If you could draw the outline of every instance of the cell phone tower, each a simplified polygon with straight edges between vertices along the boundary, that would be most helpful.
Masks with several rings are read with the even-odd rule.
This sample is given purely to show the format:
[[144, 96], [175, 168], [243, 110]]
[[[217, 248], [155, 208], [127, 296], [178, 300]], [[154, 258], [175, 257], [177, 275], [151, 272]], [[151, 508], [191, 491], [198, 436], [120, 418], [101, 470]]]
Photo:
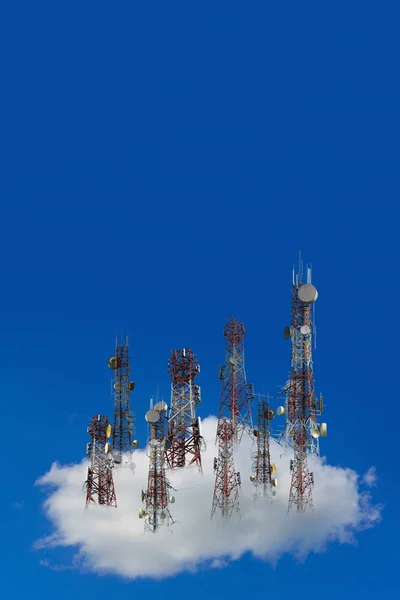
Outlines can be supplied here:
[[258, 394], [258, 411], [257, 428], [254, 432], [257, 446], [257, 450], [252, 455], [253, 463], [252, 468], [253, 474], [249, 477], [256, 489], [253, 499], [262, 498], [266, 498], [270, 500], [276, 495], [275, 487], [277, 486], [276, 469], [276, 465], [271, 463], [270, 448], [270, 422], [274, 417], [274, 411], [269, 407], [268, 398]]
[[87, 454], [90, 458], [90, 465], [87, 470], [87, 475], [85, 483], [86, 491], [86, 508], [92, 503], [112, 507], [117, 507], [117, 503], [112, 473], [113, 463], [109, 453], [110, 447], [108, 440], [111, 434], [111, 426], [108, 421], [108, 417], [99, 415], [94, 415], [88, 426], [87, 430], [92, 439], [87, 445]]
[[114, 395], [114, 420], [112, 441], [113, 447], [113, 457], [115, 465], [131, 464], [133, 450], [138, 446], [138, 440], [132, 440], [135, 428], [135, 421], [134, 414], [131, 410], [130, 401], [130, 395], [136, 384], [130, 380], [129, 350], [128, 345], [128, 337], [125, 341], [118, 344], [117, 339], [115, 354], [108, 359], [108, 367], [114, 371], [113, 391]]
[[146, 413], [145, 418], [149, 425], [150, 429], [149, 454], [149, 467], [147, 491], [141, 493], [142, 500], [145, 504], [145, 509], [141, 508], [139, 511], [139, 518], [144, 518], [144, 522], [145, 532], [148, 531], [155, 533], [160, 527], [165, 526], [170, 527], [174, 522], [169, 509], [169, 503], [175, 503], [175, 498], [169, 494], [171, 488], [172, 489], [166, 476], [165, 451], [165, 426], [167, 406], [165, 401], [155, 403], [157, 404]]
[[167, 465], [170, 469], [194, 465], [202, 472], [201, 452], [205, 449], [205, 443], [201, 433], [201, 424], [200, 417], [196, 417], [196, 405], [201, 402], [200, 387], [193, 382], [200, 371], [200, 367], [197, 358], [191, 350], [187, 348], [180, 350], [172, 350], [169, 362], [169, 371], [171, 378], [171, 403], [169, 414], [165, 447], [165, 457]]
[[244, 363], [244, 339], [246, 332], [243, 324], [235, 318], [231, 318], [226, 325], [224, 331], [226, 355], [225, 360], [225, 365], [220, 368], [220, 378], [222, 387], [217, 428], [218, 458], [214, 458], [215, 483], [211, 519], [219, 508], [223, 521], [227, 521], [235, 510], [240, 516], [239, 495], [239, 490], [241, 483], [240, 473], [235, 471], [233, 451], [238, 447], [245, 429], [251, 436], [253, 431], [251, 412], [251, 402], [254, 397], [252, 385], [247, 384]]
[[290, 468], [292, 472], [288, 511], [295, 505], [300, 513], [305, 512], [307, 507], [313, 509], [312, 492], [314, 477], [308, 468], [308, 454], [314, 454], [319, 456], [319, 436], [325, 437], [327, 433], [327, 427], [326, 423], [317, 424], [317, 418], [322, 412], [322, 395], [319, 400], [315, 397], [312, 352], [313, 338], [315, 331], [314, 304], [318, 296], [317, 290], [311, 283], [311, 267], [307, 265], [306, 283], [303, 282], [303, 265], [300, 259], [298, 273], [293, 270], [291, 313], [291, 326], [284, 329], [284, 337], [291, 340], [291, 364], [290, 377], [285, 387], [286, 398], [285, 406], [278, 407], [277, 412], [278, 416], [286, 413], [286, 425], [284, 433], [285, 445], [294, 447], [294, 458], [290, 463]]

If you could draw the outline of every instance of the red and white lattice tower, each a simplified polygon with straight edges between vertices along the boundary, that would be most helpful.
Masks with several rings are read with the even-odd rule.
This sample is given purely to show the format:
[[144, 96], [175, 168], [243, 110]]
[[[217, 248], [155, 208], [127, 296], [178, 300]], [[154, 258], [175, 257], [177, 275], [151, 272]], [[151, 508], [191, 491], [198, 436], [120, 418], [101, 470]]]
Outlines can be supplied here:
[[145, 509], [140, 509], [139, 514], [139, 518], [144, 518], [145, 527], [145, 531], [156, 532], [161, 526], [165, 526], [169, 527], [174, 521], [169, 510], [169, 503], [175, 503], [175, 498], [169, 494], [172, 489], [166, 476], [165, 451], [165, 427], [167, 404], [162, 401], [156, 403], [156, 405], [147, 412], [145, 417], [150, 426], [150, 438], [148, 450], [149, 462], [148, 484], [146, 492], [142, 491], [142, 500], [145, 504]]
[[254, 499], [259, 497], [266, 498], [270, 500], [276, 495], [275, 487], [277, 486], [276, 469], [276, 465], [271, 463], [270, 448], [270, 422], [274, 416], [274, 411], [269, 408], [268, 397], [258, 395], [258, 411], [257, 428], [254, 432], [256, 440], [257, 449], [252, 455], [253, 462], [252, 469], [253, 473], [250, 478], [256, 488]]
[[205, 445], [201, 433], [200, 418], [196, 418], [196, 406], [200, 401], [200, 387], [193, 382], [200, 371], [198, 359], [190, 349], [172, 350], [169, 362], [169, 371], [171, 378], [171, 404], [169, 412], [165, 449], [165, 457], [168, 468], [173, 469], [179, 467], [194, 465], [202, 472], [201, 453]]
[[217, 429], [218, 457], [214, 459], [215, 483], [211, 519], [219, 508], [223, 521], [229, 519], [234, 511], [240, 514], [239, 499], [240, 473], [235, 471], [233, 452], [240, 442], [244, 431], [247, 431], [251, 436], [253, 430], [251, 412], [251, 402], [254, 396], [252, 386], [247, 384], [244, 363], [244, 337], [246, 332], [243, 324], [232, 317], [228, 322], [224, 330], [226, 352], [225, 365], [220, 368], [220, 378], [222, 387]]
[[90, 465], [87, 471], [87, 475], [85, 483], [86, 491], [86, 508], [91, 503], [113, 507], [117, 506], [116, 497], [112, 473], [113, 462], [109, 453], [110, 446], [108, 440], [111, 434], [111, 426], [108, 421], [108, 417], [99, 415], [95, 415], [88, 425], [88, 433], [92, 439], [87, 445], [87, 454], [90, 458]]
[[108, 362], [108, 366], [113, 370], [115, 375], [113, 383], [114, 403], [113, 446], [113, 458], [116, 466], [123, 465], [132, 465], [132, 453], [138, 444], [137, 440], [132, 440], [135, 428], [135, 421], [134, 414], [131, 410], [130, 401], [130, 394], [133, 390], [135, 386], [134, 382], [130, 380], [130, 371], [128, 341], [127, 337], [125, 343], [116, 344], [116, 348], [115, 355], [109, 358]]
[[312, 354], [313, 335], [315, 334], [314, 303], [318, 296], [318, 292], [311, 282], [311, 268], [307, 266], [306, 283], [303, 282], [303, 269], [300, 261], [298, 274], [293, 271], [291, 327], [285, 328], [284, 337], [291, 340], [292, 351], [290, 377], [285, 387], [286, 397], [285, 407], [278, 407], [278, 414], [287, 413], [286, 425], [284, 433], [285, 445], [293, 446], [294, 458], [290, 464], [292, 474], [288, 510], [294, 505], [299, 512], [304, 512], [307, 507], [313, 509], [312, 492], [314, 481], [313, 473], [309, 471], [307, 458], [310, 453], [319, 456], [319, 436], [326, 437], [327, 429], [326, 423], [318, 424], [317, 419], [322, 412], [322, 397], [316, 398], [314, 388], [314, 380]]

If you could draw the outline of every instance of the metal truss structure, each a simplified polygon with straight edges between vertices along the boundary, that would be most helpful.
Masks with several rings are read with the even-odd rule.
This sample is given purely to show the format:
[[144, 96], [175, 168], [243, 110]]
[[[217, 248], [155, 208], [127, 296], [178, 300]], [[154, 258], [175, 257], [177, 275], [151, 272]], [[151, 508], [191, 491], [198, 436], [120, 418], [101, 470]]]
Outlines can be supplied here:
[[111, 434], [111, 426], [108, 421], [108, 417], [99, 415], [95, 415], [90, 422], [87, 430], [92, 439], [87, 445], [87, 454], [90, 458], [91, 462], [88, 468], [85, 484], [86, 490], [86, 508], [91, 503], [112, 507], [116, 507], [117, 503], [112, 473], [113, 462], [109, 453], [110, 446], [108, 440]]
[[235, 318], [231, 318], [226, 325], [224, 331], [226, 353], [225, 365], [220, 368], [220, 379], [222, 383], [222, 387], [217, 430], [218, 458], [214, 459], [215, 483], [211, 517], [213, 517], [217, 509], [219, 509], [223, 520], [229, 519], [235, 510], [240, 516], [239, 497], [239, 489], [241, 484], [240, 473], [235, 471], [233, 452], [240, 442], [244, 431], [252, 435], [253, 430], [251, 412], [251, 402], [254, 397], [252, 385], [247, 384], [244, 363], [244, 337], [246, 332], [243, 324]]
[[274, 411], [269, 408], [268, 398], [258, 395], [258, 412], [257, 429], [254, 433], [256, 439], [257, 449], [252, 455], [253, 462], [252, 469], [253, 473], [250, 478], [256, 488], [254, 499], [259, 497], [271, 500], [276, 495], [276, 491], [272, 488], [277, 487], [276, 466], [273, 462], [271, 465], [270, 448], [270, 422], [274, 416]]
[[108, 365], [115, 373], [113, 384], [114, 394], [114, 416], [113, 435], [112, 439], [113, 443], [113, 458], [116, 466], [123, 465], [125, 460], [127, 464], [131, 464], [132, 453], [138, 444], [137, 440], [132, 440], [135, 424], [135, 417], [131, 410], [130, 401], [130, 394], [133, 390], [135, 386], [134, 382], [130, 380], [130, 373], [128, 343], [127, 337], [125, 343], [116, 344], [116, 348], [115, 355], [109, 358]]
[[318, 296], [317, 290], [311, 283], [311, 268], [307, 266], [307, 282], [303, 283], [302, 263], [300, 262], [298, 274], [293, 271], [291, 322], [291, 327], [285, 328], [284, 337], [291, 340], [292, 351], [290, 377], [285, 387], [286, 398], [285, 407], [278, 407], [278, 414], [287, 413], [286, 425], [284, 433], [285, 445], [293, 446], [294, 458], [290, 464], [292, 474], [288, 510], [293, 506], [297, 507], [298, 512], [304, 512], [307, 507], [313, 509], [312, 492], [314, 481], [313, 473], [308, 470], [308, 454], [314, 454], [319, 456], [319, 436], [326, 436], [327, 428], [326, 423], [318, 424], [316, 419], [322, 412], [322, 397], [318, 400], [315, 395], [312, 356], [313, 335], [315, 331], [313, 313], [314, 303]]
[[150, 426], [149, 457], [149, 467], [147, 491], [142, 491], [142, 500], [145, 504], [145, 509], [140, 509], [139, 514], [139, 518], [144, 518], [144, 522], [145, 532], [148, 531], [155, 533], [160, 527], [165, 526], [170, 527], [174, 522], [169, 509], [169, 503], [175, 503], [175, 498], [169, 494], [172, 489], [166, 476], [165, 454], [165, 426], [167, 405], [162, 400], [146, 413], [146, 419]]
[[171, 469], [193, 465], [197, 465], [198, 469], [202, 473], [201, 452], [206, 445], [201, 435], [201, 429], [200, 418], [196, 418], [196, 406], [200, 401], [200, 387], [193, 382], [200, 371], [200, 367], [197, 358], [190, 349], [172, 350], [169, 362], [169, 371], [171, 378], [171, 398], [165, 447], [165, 457], [167, 466]]

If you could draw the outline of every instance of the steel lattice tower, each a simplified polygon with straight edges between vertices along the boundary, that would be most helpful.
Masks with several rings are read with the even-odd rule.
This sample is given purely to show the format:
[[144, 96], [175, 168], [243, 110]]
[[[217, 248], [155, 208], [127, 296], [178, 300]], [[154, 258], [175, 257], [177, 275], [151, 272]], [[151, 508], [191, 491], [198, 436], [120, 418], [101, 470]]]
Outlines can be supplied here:
[[200, 418], [196, 418], [196, 406], [200, 401], [200, 387], [193, 382], [200, 371], [198, 359], [190, 349], [172, 350], [169, 362], [169, 371], [171, 378], [171, 401], [165, 447], [165, 455], [167, 466], [171, 469], [195, 464], [202, 473], [201, 451], [204, 447], [204, 441], [201, 434]]
[[92, 439], [87, 445], [87, 455], [90, 457], [91, 463], [87, 471], [87, 476], [85, 484], [86, 488], [86, 508], [91, 503], [115, 507], [117, 506], [116, 497], [112, 473], [113, 462], [109, 454], [109, 445], [107, 441], [111, 433], [111, 427], [106, 416], [95, 415], [88, 425], [88, 433]]
[[146, 413], [146, 419], [150, 426], [149, 457], [149, 467], [147, 491], [142, 493], [142, 501], [145, 502], [145, 509], [140, 509], [139, 514], [139, 518], [144, 518], [145, 526], [145, 531], [156, 532], [161, 526], [165, 526], [169, 527], [174, 521], [169, 510], [169, 503], [175, 502], [175, 498], [169, 495], [169, 490], [172, 489], [166, 476], [165, 454], [165, 426], [167, 405], [162, 400]]
[[232, 317], [224, 328], [225, 346], [226, 350], [225, 365], [220, 368], [220, 379], [222, 383], [222, 387], [217, 430], [218, 458], [214, 459], [215, 483], [211, 519], [217, 509], [220, 509], [223, 521], [229, 519], [234, 511], [240, 513], [239, 501], [240, 473], [235, 471], [233, 452], [239, 443], [245, 430], [252, 436], [251, 402], [254, 396], [252, 386], [247, 384], [244, 363], [244, 337], [246, 332], [243, 324]]
[[285, 445], [293, 445], [294, 457], [290, 464], [292, 474], [288, 510], [295, 504], [299, 512], [304, 512], [307, 507], [313, 508], [312, 495], [312, 490], [314, 483], [313, 473], [309, 471], [307, 458], [309, 453], [319, 456], [319, 436], [325, 436], [327, 431], [326, 423], [317, 424], [317, 416], [322, 413], [322, 397], [318, 400], [315, 395], [312, 356], [312, 344], [315, 331], [313, 313], [313, 305], [318, 296], [317, 290], [311, 283], [311, 268], [307, 266], [307, 282], [303, 283], [302, 264], [300, 260], [299, 270], [297, 274], [293, 271], [291, 323], [290, 328], [285, 328], [285, 338], [290, 338], [292, 349], [290, 378], [285, 387], [286, 397], [286, 406], [277, 408], [279, 414], [286, 412], [287, 416], [285, 432]]
[[254, 474], [250, 476], [250, 480], [254, 483], [256, 490], [254, 498], [263, 497], [272, 500], [272, 497], [276, 495], [276, 491], [272, 488], [277, 485], [276, 472], [276, 467], [274, 463], [271, 464], [270, 449], [270, 421], [274, 416], [274, 411], [269, 408], [268, 399], [260, 395], [258, 397], [258, 410], [257, 429], [254, 433], [256, 438], [257, 447], [257, 451], [252, 454], [253, 463], [252, 470]]
[[124, 456], [130, 463], [133, 450], [138, 444], [137, 440], [132, 441], [132, 436], [134, 432], [134, 415], [131, 410], [130, 403], [130, 394], [133, 390], [135, 386], [134, 382], [130, 380], [130, 373], [128, 343], [127, 337], [125, 343], [116, 344], [116, 348], [115, 355], [109, 358], [108, 363], [109, 367], [114, 371], [115, 375], [113, 387], [114, 389], [114, 415], [113, 438], [113, 457], [116, 465], [121, 464]]

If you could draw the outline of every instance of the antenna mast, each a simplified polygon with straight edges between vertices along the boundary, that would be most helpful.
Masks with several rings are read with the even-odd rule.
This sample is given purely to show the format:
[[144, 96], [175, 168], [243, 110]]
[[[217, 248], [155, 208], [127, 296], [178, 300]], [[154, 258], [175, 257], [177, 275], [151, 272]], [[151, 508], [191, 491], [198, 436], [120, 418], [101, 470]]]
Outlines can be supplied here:
[[87, 431], [92, 439], [87, 445], [87, 455], [90, 457], [91, 463], [87, 470], [87, 477], [85, 482], [86, 490], [86, 508], [91, 503], [113, 507], [117, 506], [115, 490], [113, 481], [112, 472], [113, 462], [109, 455], [110, 446], [107, 441], [111, 434], [111, 426], [108, 421], [108, 417], [99, 415], [94, 415], [88, 426]]
[[254, 431], [257, 444], [257, 451], [252, 454], [253, 463], [252, 470], [254, 474], [249, 477], [257, 489], [253, 498], [263, 497], [271, 500], [276, 495], [276, 491], [272, 488], [277, 486], [276, 469], [276, 464], [271, 464], [270, 451], [270, 422], [274, 416], [274, 411], [269, 408], [268, 398], [258, 394], [258, 419], [257, 423], [258, 429]]
[[169, 362], [169, 371], [171, 378], [171, 401], [165, 447], [165, 458], [169, 469], [188, 466], [195, 464], [202, 473], [201, 452], [205, 445], [201, 432], [200, 418], [196, 418], [195, 407], [200, 401], [200, 387], [193, 382], [200, 371], [200, 367], [197, 358], [189, 348], [181, 350], [172, 350]]
[[115, 355], [110, 357], [108, 361], [108, 367], [114, 371], [114, 418], [113, 441], [113, 457], [115, 465], [121, 465], [124, 457], [129, 465], [132, 459], [132, 452], [138, 445], [138, 440], [132, 440], [132, 436], [134, 432], [135, 419], [130, 407], [130, 394], [133, 390], [135, 386], [134, 382], [129, 380], [130, 374], [128, 343], [127, 337], [125, 343], [116, 343], [116, 348]]
[[278, 414], [287, 414], [286, 425], [284, 433], [286, 447], [292, 444], [294, 452], [294, 460], [291, 460], [290, 467], [292, 474], [288, 510], [295, 504], [299, 512], [304, 512], [307, 507], [313, 508], [312, 495], [312, 488], [314, 484], [313, 473], [309, 472], [307, 457], [309, 453], [319, 456], [319, 436], [326, 437], [327, 429], [326, 423], [317, 424], [317, 416], [322, 413], [322, 397], [318, 400], [315, 395], [312, 356], [312, 338], [314, 333], [313, 318], [313, 306], [318, 296], [317, 290], [311, 283], [311, 267], [307, 266], [307, 283], [302, 282], [303, 267], [300, 260], [298, 273], [293, 275], [292, 297], [291, 304], [292, 308], [291, 326], [284, 329], [285, 340], [290, 338], [292, 348], [290, 378], [285, 387], [286, 397], [286, 407], [278, 407]]
[[251, 435], [253, 430], [250, 404], [254, 397], [252, 385], [247, 384], [244, 363], [244, 337], [246, 333], [243, 323], [232, 317], [226, 325], [224, 331], [226, 355], [225, 360], [225, 365], [220, 367], [220, 378], [222, 385], [220, 405], [217, 429], [218, 457], [214, 459], [215, 483], [211, 519], [218, 507], [224, 521], [230, 518], [234, 510], [240, 514], [239, 499], [239, 489], [241, 484], [240, 473], [235, 471], [233, 452], [240, 442], [245, 429]]
[[164, 456], [165, 448], [165, 436], [164, 436], [167, 406], [165, 401], [155, 403], [157, 404], [146, 413], [145, 418], [150, 427], [149, 458], [149, 467], [147, 491], [142, 493], [142, 502], [145, 502], [145, 509], [141, 508], [139, 511], [139, 518], [144, 518], [145, 531], [156, 532], [160, 527], [164, 525], [168, 527], [174, 522], [169, 510], [168, 505], [175, 502], [175, 498], [168, 494], [170, 486], [166, 477], [165, 460]]

